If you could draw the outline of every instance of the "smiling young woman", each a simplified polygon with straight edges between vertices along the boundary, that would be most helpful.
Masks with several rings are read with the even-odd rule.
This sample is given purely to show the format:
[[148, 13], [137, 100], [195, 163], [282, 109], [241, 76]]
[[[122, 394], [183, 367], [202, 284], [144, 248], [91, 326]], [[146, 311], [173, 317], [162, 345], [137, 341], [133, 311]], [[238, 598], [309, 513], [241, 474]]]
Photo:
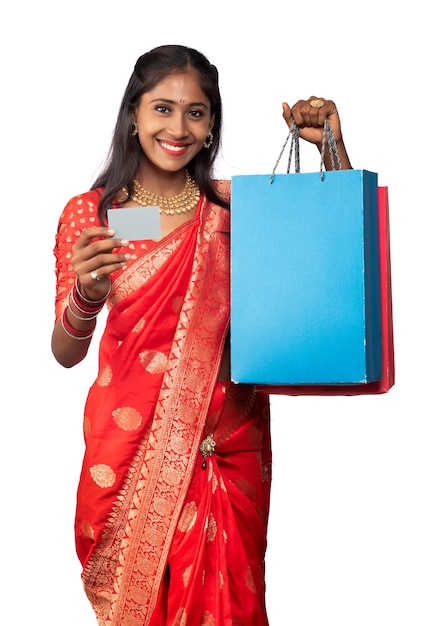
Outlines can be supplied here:
[[[54, 252], [57, 263], [56, 319], [52, 339], [53, 354], [64, 367], [72, 367], [86, 357], [98, 314], [106, 303], [109, 314], [100, 344], [98, 373], [88, 395], [84, 413], [85, 453], [79, 484], [75, 527], [77, 552], [83, 567], [83, 584], [101, 626], [245, 626], [268, 626], [265, 604], [264, 563], [270, 491], [271, 459], [268, 398], [250, 385], [234, 385], [230, 380], [229, 349], [230, 288], [229, 281], [229, 181], [213, 181], [213, 166], [219, 149], [222, 112], [217, 70], [200, 52], [181, 46], [161, 46], [139, 58], [122, 99], [108, 161], [90, 191], [70, 199], [60, 217]], [[289, 127], [294, 119], [307, 140], [321, 146], [324, 118], [329, 116], [344, 167], [348, 164], [334, 102], [315, 98], [321, 105], [301, 100], [291, 108], [284, 103], [283, 114]], [[107, 211], [145, 204], [159, 207], [162, 238], [130, 241], [120, 238], [107, 226]]]
[[[173, 195], [174, 190], [177, 194], [181, 189], [170, 190], [170, 184], [177, 179], [184, 183], [183, 171], [203, 147], [213, 126], [214, 116], [211, 112], [211, 104], [209, 99], [201, 89], [198, 78], [194, 71], [169, 75], [150, 91], [143, 94], [139, 105], [134, 113], [134, 121], [137, 125], [139, 141], [144, 154], [143, 154], [137, 176], [142, 184], [148, 184], [150, 178], [150, 190], [161, 195]], [[160, 188], [162, 175], [165, 179], [164, 186]], [[151, 187], [157, 185], [156, 189]]]

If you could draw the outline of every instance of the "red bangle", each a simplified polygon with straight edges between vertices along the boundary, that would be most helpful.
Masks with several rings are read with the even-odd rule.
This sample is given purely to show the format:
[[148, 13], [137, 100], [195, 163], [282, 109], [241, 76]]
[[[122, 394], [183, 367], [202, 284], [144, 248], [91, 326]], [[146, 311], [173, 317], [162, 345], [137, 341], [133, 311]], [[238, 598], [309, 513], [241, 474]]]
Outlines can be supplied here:
[[72, 316], [79, 320], [84, 321], [95, 319], [99, 315], [100, 311], [94, 312], [88, 312], [81, 309], [78, 304], [74, 305], [76, 310], [84, 315], [80, 315], [72, 308], [71, 298], [73, 302], [73, 296], [71, 292], [68, 297], [67, 306]]
[[83, 331], [76, 329], [71, 325], [67, 317], [68, 307], [66, 307], [61, 318], [61, 323], [64, 330], [67, 335], [74, 339], [81, 340], [88, 339], [92, 337], [95, 329]]
[[111, 284], [107, 293], [102, 299], [95, 301], [87, 299], [81, 292], [79, 283], [76, 277], [75, 285], [71, 291], [71, 296], [74, 303], [76, 307], [80, 312], [91, 315], [98, 313], [101, 311], [110, 292]]

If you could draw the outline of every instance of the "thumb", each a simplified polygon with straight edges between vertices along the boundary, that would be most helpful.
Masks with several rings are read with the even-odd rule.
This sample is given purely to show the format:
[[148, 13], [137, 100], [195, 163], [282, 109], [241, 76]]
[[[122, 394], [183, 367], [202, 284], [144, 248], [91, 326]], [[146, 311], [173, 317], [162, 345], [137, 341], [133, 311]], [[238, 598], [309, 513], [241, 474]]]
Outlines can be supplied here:
[[294, 121], [292, 114], [291, 109], [287, 102], [283, 102], [282, 104], [283, 110], [283, 117], [289, 127], [291, 127], [291, 126]]

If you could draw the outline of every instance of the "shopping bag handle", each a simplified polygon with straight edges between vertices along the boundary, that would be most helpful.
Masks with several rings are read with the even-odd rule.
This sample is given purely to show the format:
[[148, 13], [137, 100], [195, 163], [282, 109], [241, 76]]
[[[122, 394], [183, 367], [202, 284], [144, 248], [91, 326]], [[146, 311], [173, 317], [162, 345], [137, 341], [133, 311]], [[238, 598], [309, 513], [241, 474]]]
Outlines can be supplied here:
[[[270, 177], [269, 184], [272, 184], [275, 176], [275, 173], [283, 154], [287, 144], [290, 138], [290, 146], [288, 163], [286, 173], [290, 173], [291, 169], [291, 165], [294, 152], [295, 169], [295, 173], [300, 173], [299, 144], [299, 129], [297, 125], [293, 123], [279, 155]], [[335, 138], [327, 118], [324, 123], [324, 129], [322, 141], [320, 169], [319, 173], [321, 180], [325, 180], [323, 175], [325, 150], [326, 144], [328, 144], [330, 159], [333, 170], [338, 169], [342, 169], [342, 165], [340, 159]]]

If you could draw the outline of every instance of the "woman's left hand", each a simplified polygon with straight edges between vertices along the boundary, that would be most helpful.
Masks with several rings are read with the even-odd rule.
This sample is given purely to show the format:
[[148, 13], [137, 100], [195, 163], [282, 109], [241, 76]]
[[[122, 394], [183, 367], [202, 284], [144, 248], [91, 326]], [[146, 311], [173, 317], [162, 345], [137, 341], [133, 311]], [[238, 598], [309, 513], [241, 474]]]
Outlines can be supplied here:
[[[299, 130], [299, 136], [303, 139], [316, 145], [321, 151], [324, 131], [324, 123], [327, 118], [336, 142], [343, 169], [351, 169], [350, 161], [346, 152], [343, 140], [340, 120], [337, 108], [334, 101], [326, 99], [322, 97], [312, 96], [306, 100], [300, 100], [290, 108], [287, 102], [283, 102], [283, 116], [289, 128], [295, 123]], [[325, 163], [327, 170], [331, 166], [327, 153], [325, 156]]]
[[322, 97], [311, 96], [308, 100], [299, 100], [296, 104], [291, 107], [285, 102], [283, 104], [283, 117], [290, 128], [294, 121], [299, 129], [299, 133], [300, 137], [307, 141], [315, 144], [319, 147], [322, 143], [324, 121], [327, 117], [334, 136], [337, 142], [341, 139], [341, 128], [339, 116], [335, 103]]

